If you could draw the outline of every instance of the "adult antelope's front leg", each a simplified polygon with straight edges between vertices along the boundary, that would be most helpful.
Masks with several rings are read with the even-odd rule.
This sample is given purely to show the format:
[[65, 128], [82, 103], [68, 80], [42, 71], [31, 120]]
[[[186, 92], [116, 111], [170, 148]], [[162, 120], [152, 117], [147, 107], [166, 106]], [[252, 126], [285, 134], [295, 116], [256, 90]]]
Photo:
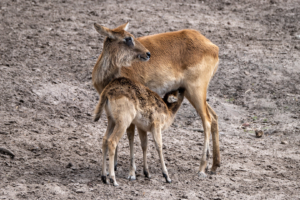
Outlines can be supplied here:
[[136, 180], [136, 176], [135, 174], [136, 168], [135, 164], [134, 151], [134, 136], [135, 126], [136, 125], [132, 124], [127, 128], [127, 136], [129, 141], [130, 151], [130, 169], [128, 177], [129, 180]]

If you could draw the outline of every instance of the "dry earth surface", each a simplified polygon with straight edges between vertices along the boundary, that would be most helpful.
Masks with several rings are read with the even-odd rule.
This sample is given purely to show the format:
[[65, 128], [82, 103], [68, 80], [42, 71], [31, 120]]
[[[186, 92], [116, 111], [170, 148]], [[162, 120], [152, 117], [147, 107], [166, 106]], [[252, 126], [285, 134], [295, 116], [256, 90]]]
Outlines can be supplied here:
[[[300, 199], [300, 58], [300, 0], [267, 0], [247, 1], [243, 0], [201, 1], [163, 1], [153, 0], [131, 1], [119, 0], [115, 1], [43, 0], [0, 0], [0, 146], [15, 152], [15, 160], [6, 155], [0, 154], [0, 199], [261, 199]], [[103, 38], [93, 28], [94, 21], [111, 28], [128, 21], [130, 22], [130, 31], [135, 37], [189, 28], [198, 30], [220, 48], [220, 63], [218, 72], [212, 80], [208, 93], [209, 103], [215, 110], [219, 116], [221, 155], [222, 162], [217, 174], [203, 179], [197, 176], [203, 141], [201, 120], [189, 102], [185, 100], [169, 130], [163, 133], [164, 153], [168, 170], [173, 182], [167, 185], [162, 176], [157, 154], [151, 137], [149, 144], [148, 160], [152, 179], [145, 179], [142, 173], [142, 157], [139, 139], [135, 139], [135, 152], [138, 176], [136, 181], [126, 180], [129, 168], [129, 146], [126, 136], [120, 141], [118, 170], [116, 174], [120, 187], [115, 187], [101, 183], [101, 140], [107, 125], [105, 113], [99, 123], [93, 123], [91, 115], [99, 97], [91, 82], [92, 69], [102, 49]], [[255, 129], [264, 130], [264, 135], [260, 138], [255, 137]]]

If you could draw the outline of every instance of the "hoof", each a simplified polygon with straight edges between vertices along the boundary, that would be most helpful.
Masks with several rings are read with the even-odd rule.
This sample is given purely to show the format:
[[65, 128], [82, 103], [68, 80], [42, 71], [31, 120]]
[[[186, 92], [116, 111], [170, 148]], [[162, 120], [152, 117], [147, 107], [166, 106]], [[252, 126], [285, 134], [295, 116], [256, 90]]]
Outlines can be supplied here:
[[164, 179], [165, 178], [167, 183], [171, 183], [172, 182], [170, 178], [164, 173], [163, 174]]
[[101, 176], [101, 179], [103, 183], [108, 184], [107, 179], [107, 177], [105, 176]]
[[144, 171], [144, 173], [145, 177], [150, 178], [151, 177], [149, 173], [147, 172], [149, 171]]
[[136, 180], [136, 176], [133, 176], [129, 175], [128, 178], [128, 180]]
[[198, 172], [198, 176], [201, 178], [206, 178], [208, 176], [203, 172]]
[[112, 184], [116, 187], [120, 185], [116, 182]]
[[115, 164], [114, 169], [114, 171], [117, 171], [117, 164]]
[[208, 165], [205, 169], [205, 172], [208, 172]]
[[210, 171], [209, 174], [212, 175], [216, 175], [217, 174], [216, 171]]
[[111, 178], [110, 177], [110, 181], [113, 185], [113, 186], [117, 187], [115, 186], [119, 186], [118, 183]]

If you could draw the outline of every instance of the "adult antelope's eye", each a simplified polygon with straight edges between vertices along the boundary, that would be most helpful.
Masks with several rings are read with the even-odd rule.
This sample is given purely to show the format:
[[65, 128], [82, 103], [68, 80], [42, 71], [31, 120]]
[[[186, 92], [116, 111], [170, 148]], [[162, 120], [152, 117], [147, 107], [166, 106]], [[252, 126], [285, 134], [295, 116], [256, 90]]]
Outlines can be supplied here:
[[124, 39], [124, 43], [125, 42], [127, 46], [134, 46], [132, 37], [127, 37]]

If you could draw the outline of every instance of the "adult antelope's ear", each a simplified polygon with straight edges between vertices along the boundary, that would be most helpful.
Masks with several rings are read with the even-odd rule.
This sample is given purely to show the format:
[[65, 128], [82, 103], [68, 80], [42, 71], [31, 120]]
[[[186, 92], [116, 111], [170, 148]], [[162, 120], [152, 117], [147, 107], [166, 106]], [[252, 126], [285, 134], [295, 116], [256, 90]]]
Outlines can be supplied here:
[[114, 31], [118, 31], [122, 30], [127, 31], [129, 26], [129, 22], [128, 22], [124, 24], [119, 26], [120, 27], [115, 28]]
[[97, 32], [102, 35], [108, 37], [112, 39], [115, 39], [115, 37], [110, 29], [100, 25], [96, 23], [94, 23], [94, 26]]

